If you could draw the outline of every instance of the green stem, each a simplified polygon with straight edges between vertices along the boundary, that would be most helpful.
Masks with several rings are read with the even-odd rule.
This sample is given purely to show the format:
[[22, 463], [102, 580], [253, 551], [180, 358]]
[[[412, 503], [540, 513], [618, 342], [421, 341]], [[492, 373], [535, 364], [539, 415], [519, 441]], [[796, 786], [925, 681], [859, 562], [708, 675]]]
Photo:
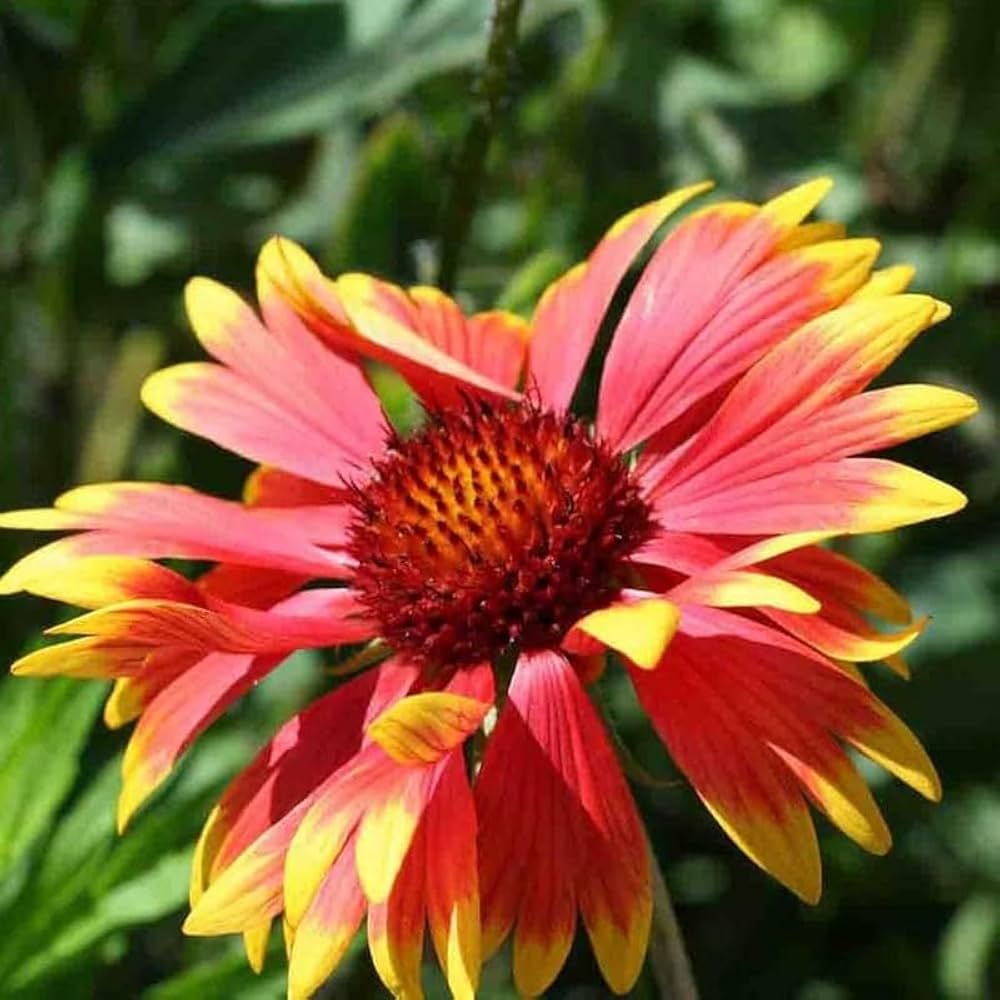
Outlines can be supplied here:
[[466, 240], [478, 197], [490, 142], [502, 110], [517, 41], [518, 22], [523, 0], [495, 0], [486, 55], [476, 86], [478, 101], [452, 172], [449, 199], [445, 215], [438, 283], [443, 290], [450, 291], [453, 286], [462, 249]]
[[650, 847], [651, 884], [653, 897], [653, 913], [649, 947], [649, 958], [651, 970], [659, 995], [667, 1000], [698, 1000], [698, 993], [682, 934], [658, 860]]

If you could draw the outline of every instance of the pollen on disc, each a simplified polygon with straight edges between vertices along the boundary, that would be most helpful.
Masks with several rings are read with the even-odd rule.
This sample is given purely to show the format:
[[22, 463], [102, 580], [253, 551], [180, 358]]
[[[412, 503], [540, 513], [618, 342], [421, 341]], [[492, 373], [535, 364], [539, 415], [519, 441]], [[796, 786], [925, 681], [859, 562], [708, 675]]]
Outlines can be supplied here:
[[590, 435], [586, 425], [575, 418], [543, 411], [531, 404], [493, 405], [472, 401], [463, 408], [434, 414], [420, 433], [398, 442], [375, 465], [370, 481], [355, 490], [350, 550], [358, 565], [355, 584], [366, 607], [379, 622], [382, 636], [392, 645], [427, 663], [456, 665], [490, 659], [514, 644], [523, 649], [554, 648], [574, 621], [603, 604], [622, 583], [623, 561], [649, 537], [652, 527], [649, 511], [623, 461]]

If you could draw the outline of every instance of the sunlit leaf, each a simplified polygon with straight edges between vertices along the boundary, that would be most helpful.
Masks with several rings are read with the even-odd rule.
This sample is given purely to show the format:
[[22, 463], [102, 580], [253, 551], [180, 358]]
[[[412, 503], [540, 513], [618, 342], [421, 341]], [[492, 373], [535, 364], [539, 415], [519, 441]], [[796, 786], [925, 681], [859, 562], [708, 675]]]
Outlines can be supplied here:
[[45, 831], [74, 781], [79, 770], [79, 754], [99, 708], [102, 690], [99, 685], [84, 685], [61, 679], [27, 683], [10, 677], [0, 684], [0, 878]]

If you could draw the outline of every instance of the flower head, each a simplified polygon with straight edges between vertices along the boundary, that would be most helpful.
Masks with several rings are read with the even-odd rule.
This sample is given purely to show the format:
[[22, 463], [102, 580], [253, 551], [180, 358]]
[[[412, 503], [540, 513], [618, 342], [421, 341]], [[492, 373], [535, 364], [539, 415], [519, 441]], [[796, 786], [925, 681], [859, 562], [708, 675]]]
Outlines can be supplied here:
[[546, 412], [529, 403], [509, 404], [470, 400], [466, 406], [436, 413], [421, 432], [394, 445], [374, 467], [374, 475], [353, 492], [356, 511], [348, 549], [356, 563], [354, 582], [383, 639], [425, 664], [446, 667], [491, 660], [513, 646], [525, 651], [558, 647], [563, 636], [582, 616], [608, 603], [624, 584], [627, 558], [653, 535], [651, 513], [623, 460], [590, 436], [586, 423], [568, 415]]
[[[941, 793], [933, 768], [914, 736], [870, 691], [855, 663], [877, 661], [905, 673], [899, 653], [924, 627], [888, 585], [821, 543], [838, 535], [888, 529], [957, 511], [965, 500], [955, 489], [894, 461], [860, 456], [963, 420], [976, 404], [958, 391], [917, 384], [864, 391], [916, 335], [949, 314], [930, 296], [906, 294], [910, 268], [871, 271], [879, 246], [827, 222], [803, 223], [830, 185], [816, 180], [760, 206], [726, 201], [689, 214], [657, 247], [623, 310], [604, 363], [594, 424], [572, 413], [569, 404], [623, 275], [666, 218], [708, 187], [696, 185], [639, 208], [614, 224], [590, 256], [544, 292], [530, 324], [502, 311], [468, 315], [439, 290], [403, 289], [363, 274], [327, 279], [300, 247], [276, 238], [263, 247], [257, 272], [260, 315], [224, 286], [198, 278], [187, 287], [188, 316], [211, 361], [175, 366], [151, 377], [142, 397], [163, 418], [258, 463], [240, 502], [218, 499], [173, 485], [122, 483], [76, 488], [49, 509], [3, 514], [3, 526], [73, 532], [20, 560], [0, 581], [3, 591], [28, 590], [90, 611], [49, 631], [77, 637], [27, 655], [14, 672], [114, 678], [105, 718], [111, 726], [138, 719], [126, 752], [118, 821], [123, 827], [203, 729], [295, 649], [363, 643], [358, 672], [288, 721], [228, 788], [206, 822], [193, 865], [189, 933], [243, 933], [250, 962], [259, 967], [273, 919], [283, 918], [292, 997], [309, 997], [335, 968], [363, 919], [377, 972], [396, 995], [418, 998], [425, 929], [456, 998], [475, 994], [481, 961], [512, 937], [514, 978], [522, 995], [538, 995], [555, 979], [581, 921], [609, 987], [620, 994], [635, 984], [646, 950], [651, 912], [649, 845], [589, 686], [615, 653], [668, 750], [712, 815], [750, 858], [808, 902], [820, 897], [820, 866], [810, 804], [867, 851], [889, 849], [889, 830], [846, 750], [854, 748], [933, 800]], [[390, 431], [363, 362], [392, 364], [422, 398], [428, 419], [408, 437]], [[172, 556], [212, 563], [192, 580], [155, 561]]]

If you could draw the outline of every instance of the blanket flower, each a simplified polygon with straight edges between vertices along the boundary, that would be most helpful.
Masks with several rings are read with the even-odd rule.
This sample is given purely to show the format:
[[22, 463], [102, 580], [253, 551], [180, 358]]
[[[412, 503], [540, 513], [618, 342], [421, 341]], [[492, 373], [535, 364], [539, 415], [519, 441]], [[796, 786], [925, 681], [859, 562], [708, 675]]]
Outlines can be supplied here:
[[[3, 514], [3, 527], [70, 533], [22, 558], [0, 581], [3, 592], [27, 591], [86, 609], [49, 632], [72, 638], [25, 655], [14, 673], [113, 679], [105, 716], [111, 727], [137, 720], [125, 756], [118, 825], [124, 827], [204, 729], [296, 649], [352, 645], [359, 671], [287, 721], [223, 795], [208, 819], [194, 857], [189, 934], [243, 934], [251, 964], [260, 967], [273, 920], [284, 924], [291, 998], [308, 998], [333, 972], [363, 920], [377, 973], [396, 996], [420, 998], [423, 943], [427, 931], [454, 997], [474, 996], [482, 962], [511, 937], [514, 981], [522, 996], [540, 995], [558, 974], [581, 922], [609, 988], [625, 994], [642, 970], [652, 914], [649, 843], [589, 686], [611, 662], [627, 672], [639, 701], [689, 784], [737, 847], [806, 902], [819, 899], [822, 874], [810, 806], [868, 851], [885, 853], [891, 834], [847, 751], [858, 751], [931, 800], [940, 797], [939, 779], [916, 738], [868, 688], [857, 663], [880, 662], [905, 673], [901, 652], [923, 629], [900, 594], [824, 541], [950, 515], [965, 503], [956, 489], [892, 460], [864, 456], [965, 419], [976, 402], [955, 390], [920, 384], [867, 389], [915, 336], [948, 316], [947, 305], [907, 291], [911, 268], [872, 269], [880, 247], [829, 222], [804, 222], [830, 186], [818, 179], [759, 205], [728, 200], [689, 212], [656, 247], [627, 299], [605, 356], [594, 420], [574, 413], [572, 399], [625, 273], [667, 218], [709, 187], [697, 184], [635, 209], [613, 225], [589, 256], [545, 290], [529, 323], [506, 311], [469, 314], [433, 287], [403, 288], [364, 274], [327, 278], [301, 247], [278, 237], [264, 245], [257, 268], [258, 312], [225, 286], [197, 277], [186, 288], [187, 315], [210, 360], [173, 366], [149, 378], [142, 399], [161, 418], [256, 463], [241, 500], [224, 500], [171, 484], [117, 483], [74, 488], [49, 508]], [[422, 400], [427, 419], [406, 437], [392, 430], [366, 374], [371, 361], [395, 367]], [[175, 557], [209, 565], [188, 578], [158, 561]]]

